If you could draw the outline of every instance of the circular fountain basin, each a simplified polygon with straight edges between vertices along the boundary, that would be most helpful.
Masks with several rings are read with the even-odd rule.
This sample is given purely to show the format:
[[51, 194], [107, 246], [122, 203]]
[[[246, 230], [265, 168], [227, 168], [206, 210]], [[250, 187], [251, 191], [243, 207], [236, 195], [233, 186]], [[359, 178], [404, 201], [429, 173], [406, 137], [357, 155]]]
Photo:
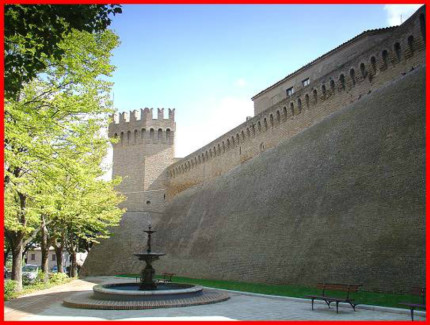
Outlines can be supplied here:
[[188, 284], [172, 283], [162, 283], [157, 285], [157, 289], [153, 290], [139, 290], [139, 283], [119, 283], [117, 284], [101, 284], [93, 287], [94, 292], [93, 297], [97, 299], [107, 300], [132, 301], [160, 300], [179, 299], [184, 299], [191, 296], [196, 297], [200, 295], [203, 289], [202, 287]]
[[64, 306], [76, 308], [116, 310], [131, 309], [147, 309], [158, 308], [181, 307], [214, 303], [227, 300], [229, 297], [226, 293], [216, 290], [204, 289], [200, 286], [178, 283], [159, 283], [156, 290], [139, 290], [139, 283], [113, 283], [109, 284], [104, 284], [93, 286], [93, 292], [86, 292], [77, 294], [67, 298], [63, 302]]
[[[151, 231], [151, 225], [149, 225], [148, 230], [143, 232], [148, 233], [148, 250], [144, 253], [139, 253], [133, 254], [141, 260], [146, 262], [146, 266], [141, 272], [141, 283], [114, 283], [97, 285], [93, 287], [93, 292], [87, 292], [79, 293], [64, 299], [63, 304], [68, 307], [91, 309], [108, 309], [113, 310], [181, 307], [214, 303], [223, 301], [230, 298], [227, 294], [219, 291], [203, 289], [202, 287], [188, 284], [172, 283], [157, 283], [156, 288], [153, 279], [155, 271], [152, 267], [151, 263], [166, 253], [159, 253], [151, 252], [151, 234], [156, 231]], [[152, 290], [140, 290], [141, 286], [143, 288], [149, 287]]]

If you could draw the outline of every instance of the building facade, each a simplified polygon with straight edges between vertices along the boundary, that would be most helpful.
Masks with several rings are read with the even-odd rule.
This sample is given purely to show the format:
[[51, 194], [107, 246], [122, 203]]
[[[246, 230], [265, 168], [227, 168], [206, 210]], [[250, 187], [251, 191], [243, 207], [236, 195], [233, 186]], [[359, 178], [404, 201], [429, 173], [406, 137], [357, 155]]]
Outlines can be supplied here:
[[[40, 266], [42, 261], [42, 256], [40, 247], [28, 250], [26, 254], [26, 264], [35, 265]], [[50, 247], [48, 254], [48, 269], [52, 271], [52, 268], [57, 266], [57, 258], [54, 247]], [[69, 267], [71, 264], [71, 257], [68, 252], [64, 251], [62, 254], [62, 263], [63, 267]], [[77, 263], [79, 266], [83, 265], [88, 254], [87, 252], [78, 252], [77, 255]]]

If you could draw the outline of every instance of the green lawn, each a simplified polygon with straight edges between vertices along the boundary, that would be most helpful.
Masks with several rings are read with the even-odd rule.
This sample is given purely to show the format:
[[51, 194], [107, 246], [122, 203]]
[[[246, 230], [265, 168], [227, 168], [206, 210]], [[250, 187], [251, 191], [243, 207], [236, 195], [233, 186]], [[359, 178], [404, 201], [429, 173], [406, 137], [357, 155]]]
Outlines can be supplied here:
[[[272, 295], [284, 296], [304, 298], [305, 295], [312, 294], [321, 294], [320, 290], [315, 288], [302, 286], [288, 285], [273, 285], [263, 284], [216, 280], [198, 279], [176, 276], [172, 277], [174, 282], [196, 284], [208, 287], [232, 290], [265, 294]], [[401, 308], [403, 307], [397, 303], [401, 302], [412, 302], [421, 303], [420, 297], [402, 294], [390, 294], [362, 291], [359, 292], [350, 296], [358, 303], [362, 304], [382, 306]], [[130, 277], [134, 278], [139, 275], [129, 274], [124, 274], [117, 277]], [[338, 296], [342, 296], [346, 293], [331, 291], [329, 293]]]

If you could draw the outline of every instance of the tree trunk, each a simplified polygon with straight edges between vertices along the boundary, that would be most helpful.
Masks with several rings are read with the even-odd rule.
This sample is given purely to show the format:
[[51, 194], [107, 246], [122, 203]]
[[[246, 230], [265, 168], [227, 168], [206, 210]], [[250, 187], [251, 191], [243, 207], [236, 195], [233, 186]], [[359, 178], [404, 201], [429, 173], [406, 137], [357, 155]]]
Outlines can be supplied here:
[[21, 237], [21, 239], [16, 241], [14, 247], [12, 247], [12, 255], [13, 259], [12, 264], [12, 270], [11, 279], [17, 281], [17, 285], [16, 290], [21, 292], [22, 288], [22, 261], [23, 245], [23, 241]]
[[[12, 272], [11, 279], [17, 281], [16, 291], [22, 291], [22, 269], [23, 249], [25, 244], [24, 241], [24, 234], [20, 231], [16, 232], [11, 232], [10, 236], [11, 240], [12, 248], [11, 246], [13, 259], [12, 264]], [[20, 203], [20, 210], [18, 213], [18, 218], [21, 225], [26, 226], [26, 218], [25, 214], [26, 200], [26, 196], [18, 192], [18, 195]]]
[[23, 249], [22, 258], [25, 259], [26, 257], [26, 253], [27, 253], [29, 249], [34, 247], [33, 244], [29, 243], [26, 242], [28, 241], [24, 241], [23, 245]]
[[61, 239], [59, 247], [57, 244], [54, 244], [55, 252], [56, 255], [57, 271], [63, 273], [63, 255], [64, 243], [63, 239]]
[[71, 256], [72, 258], [71, 263], [70, 276], [72, 277], [76, 277], [77, 275], [77, 254], [74, 248], [72, 248], [71, 252]]
[[7, 260], [8, 257], [11, 250], [9, 246], [8, 246], [4, 252], [4, 266], [6, 266]]
[[47, 282], [49, 278], [48, 279], [49, 265], [49, 250], [48, 233], [48, 229], [47, 229], [44, 216], [41, 216], [41, 268], [42, 272], [44, 272], [43, 282]]

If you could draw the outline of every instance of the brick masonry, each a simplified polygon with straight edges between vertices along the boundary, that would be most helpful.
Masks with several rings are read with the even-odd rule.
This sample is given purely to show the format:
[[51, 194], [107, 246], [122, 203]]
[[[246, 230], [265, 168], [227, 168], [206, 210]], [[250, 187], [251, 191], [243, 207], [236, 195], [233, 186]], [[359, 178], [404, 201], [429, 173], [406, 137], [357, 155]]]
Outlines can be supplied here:
[[[420, 15], [424, 13], [422, 8], [405, 23], [392, 31], [390, 36], [375, 45], [372, 41], [368, 46], [362, 46], [367, 50], [350, 60], [340, 60], [336, 70], [333, 70], [310, 83], [307, 87], [299, 89], [290, 97], [283, 100], [272, 106], [200, 149], [169, 166], [167, 171], [169, 178], [168, 197], [172, 197], [185, 189], [222, 174], [258, 155], [263, 151], [276, 146], [280, 143], [319, 122], [334, 112], [357, 100], [406, 73], [412, 69], [425, 64], [425, 45], [421, 25]], [[332, 66], [331, 61], [327, 65]]]
[[104, 300], [93, 298], [91, 293], [85, 292], [68, 297], [64, 300], [63, 305], [67, 307], [85, 309], [117, 310], [132, 310], [149, 309], [164, 308], [183, 307], [205, 305], [225, 301], [229, 299], [229, 295], [226, 292], [205, 289], [201, 295], [197, 296], [184, 297], [179, 299], [174, 299], [137, 301], [126, 301]]
[[157, 262], [158, 269], [190, 277], [282, 284], [295, 284], [312, 285], [319, 282], [361, 283], [364, 290], [408, 292], [412, 286], [424, 286], [425, 279], [425, 68], [419, 68], [349, 105], [320, 122], [225, 174], [178, 194], [167, 207], [163, 217], [155, 226], [159, 231], [154, 245], [168, 254]]
[[409, 291], [409, 286], [425, 284], [424, 178], [425, 144], [425, 43], [423, 29], [425, 9], [421, 8], [402, 25], [382, 33], [377, 42], [371, 41], [359, 55], [345, 57], [337, 66], [314, 80], [306, 87], [299, 89], [290, 97], [282, 99], [239, 126], [183, 159], [174, 159], [174, 111], [170, 110], [169, 119], [152, 119], [152, 110], [123, 114], [110, 126], [109, 135], [120, 140], [114, 147], [114, 174], [126, 177], [119, 189], [129, 197], [125, 204], [128, 210], [112, 238], [92, 249], [81, 273], [97, 275], [138, 272], [142, 266], [131, 254], [144, 249], [143, 229], [150, 222], [155, 223], [158, 232], [154, 238], [154, 248], [168, 254], [156, 264], [157, 271], [169, 271], [188, 276], [256, 282], [313, 284], [320, 281], [361, 282], [366, 289], [389, 291]]

